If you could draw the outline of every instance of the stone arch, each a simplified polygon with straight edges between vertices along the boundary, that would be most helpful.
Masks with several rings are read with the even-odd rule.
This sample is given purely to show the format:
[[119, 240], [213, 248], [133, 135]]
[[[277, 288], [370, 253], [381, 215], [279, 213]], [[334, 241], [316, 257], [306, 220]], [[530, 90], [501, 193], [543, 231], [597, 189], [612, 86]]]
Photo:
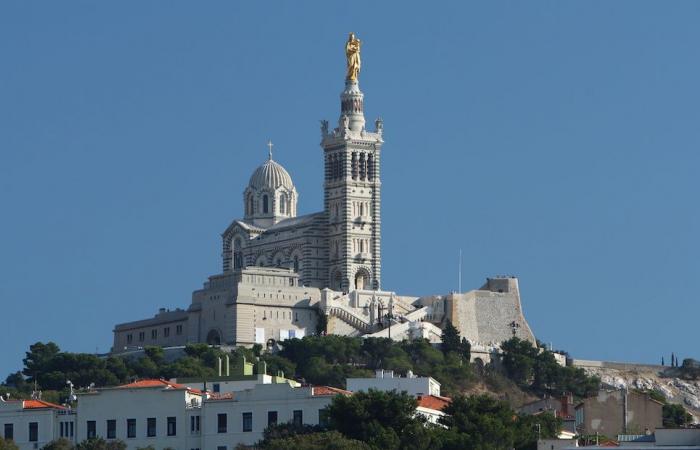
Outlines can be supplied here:
[[273, 267], [280, 267], [287, 262], [287, 258], [284, 252], [285, 251], [277, 251], [273, 256], [271, 263]]
[[301, 249], [297, 248], [292, 251], [290, 255], [290, 259], [292, 263], [292, 267], [296, 273], [301, 273], [303, 266], [303, 255]]
[[283, 215], [287, 215], [289, 214], [287, 202], [288, 204], [288, 202], [286, 193], [282, 192], [279, 196], [279, 213]]
[[264, 267], [268, 265], [268, 258], [266, 254], [262, 253], [256, 257], [255, 262], [255, 266]]
[[234, 270], [244, 268], [243, 246], [245, 241], [243, 237], [236, 234], [231, 240], [231, 253], [232, 257], [231, 266]]
[[221, 334], [219, 330], [217, 329], [211, 329], [208, 333], [206, 339], [206, 343], [209, 345], [221, 345], [222, 341]]
[[332, 272], [331, 277], [331, 289], [337, 291], [341, 291], [342, 287], [342, 275], [340, 271], [336, 269], [336, 270]]
[[366, 268], [362, 267], [357, 269], [353, 277], [354, 287], [357, 290], [371, 289], [371, 278], [370, 271]]

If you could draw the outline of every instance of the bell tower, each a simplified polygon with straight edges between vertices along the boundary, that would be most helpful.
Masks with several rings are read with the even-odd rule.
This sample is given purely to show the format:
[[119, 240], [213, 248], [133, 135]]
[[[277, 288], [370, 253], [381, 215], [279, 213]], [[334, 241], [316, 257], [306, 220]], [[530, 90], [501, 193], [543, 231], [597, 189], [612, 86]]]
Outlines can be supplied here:
[[325, 171], [324, 184], [324, 207], [328, 222], [329, 268], [328, 283], [330, 289], [347, 292], [356, 289], [364, 290], [380, 289], [381, 282], [381, 191], [380, 168], [383, 126], [381, 119], [375, 120], [375, 131], [370, 132], [365, 129], [364, 96], [359, 87], [358, 77], [360, 69], [360, 41], [351, 33], [346, 45], [347, 69], [345, 87], [340, 96], [340, 116], [337, 129], [329, 130], [328, 121], [321, 121], [321, 128]]

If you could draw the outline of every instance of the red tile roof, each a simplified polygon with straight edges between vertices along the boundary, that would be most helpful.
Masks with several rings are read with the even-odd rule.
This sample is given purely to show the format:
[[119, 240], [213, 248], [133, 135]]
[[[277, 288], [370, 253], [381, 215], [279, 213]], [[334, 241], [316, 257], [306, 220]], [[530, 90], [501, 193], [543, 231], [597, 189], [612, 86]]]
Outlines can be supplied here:
[[141, 380], [138, 380], [134, 382], [119, 386], [117, 388], [153, 388], [158, 387], [166, 389], [182, 389], [190, 391], [196, 393], [201, 393], [201, 391], [197, 389], [193, 389], [181, 384], [174, 383], [161, 379], [145, 379]]
[[451, 401], [451, 399], [447, 397], [436, 396], [432, 395], [426, 396], [427, 395], [422, 395], [417, 397], [418, 402], [418, 406], [421, 407], [435, 410], [440, 411], [446, 407]]
[[23, 409], [46, 409], [48, 408], [64, 410], [68, 408], [52, 403], [41, 400], [36, 400], [33, 399], [29, 400], [23, 400]]
[[339, 394], [344, 395], [351, 395], [352, 392], [345, 390], [333, 387], [325, 386], [313, 386], [312, 388], [313, 396], [326, 396], [330, 395], [334, 396]]

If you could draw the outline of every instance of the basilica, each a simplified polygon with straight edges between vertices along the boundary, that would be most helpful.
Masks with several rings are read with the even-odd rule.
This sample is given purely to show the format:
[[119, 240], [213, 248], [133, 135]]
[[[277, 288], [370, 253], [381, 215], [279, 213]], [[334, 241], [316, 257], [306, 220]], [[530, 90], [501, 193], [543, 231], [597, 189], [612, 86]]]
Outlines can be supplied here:
[[268, 159], [253, 172], [242, 196], [243, 217], [232, 221], [221, 235], [221, 273], [210, 276], [201, 289], [194, 291], [191, 304], [185, 309], [161, 309], [153, 318], [115, 325], [113, 353], [122, 353], [152, 345], [170, 347], [201, 342], [217, 345], [274, 345], [289, 338], [326, 333], [356, 336], [390, 337], [394, 339], [423, 338], [439, 343], [442, 325], [449, 319], [470, 340], [477, 356], [482, 345], [486, 359], [490, 350], [512, 335], [534, 341], [534, 337], [522, 313], [517, 279], [510, 277], [490, 277], [481, 288], [464, 293], [418, 297], [400, 295], [383, 289], [381, 281], [381, 154], [384, 142], [382, 119], [375, 119], [372, 130], [368, 129], [364, 114], [364, 95], [359, 87], [360, 59], [360, 40], [351, 34], [345, 46], [347, 66], [344, 88], [340, 95], [340, 113], [336, 127], [330, 128], [328, 121], [321, 121], [321, 145], [324, 161], [324, 202], [322, 211], [297, 217], [298, 194], [290, 174], [273, 156], [271, 142]]

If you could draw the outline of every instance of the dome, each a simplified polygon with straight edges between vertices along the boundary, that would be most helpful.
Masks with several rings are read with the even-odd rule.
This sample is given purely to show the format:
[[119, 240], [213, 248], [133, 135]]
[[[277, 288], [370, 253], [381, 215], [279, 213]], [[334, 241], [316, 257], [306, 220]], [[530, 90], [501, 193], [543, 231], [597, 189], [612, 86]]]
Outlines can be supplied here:
[[250, 178], [249, 187], [258, 190], [264, 189], [275, 190], [281, 186], [290, 190], [295, 189], [290, 176], [283, 166], [271, 159], [268, 159], [264, 164], [257, 168]]

